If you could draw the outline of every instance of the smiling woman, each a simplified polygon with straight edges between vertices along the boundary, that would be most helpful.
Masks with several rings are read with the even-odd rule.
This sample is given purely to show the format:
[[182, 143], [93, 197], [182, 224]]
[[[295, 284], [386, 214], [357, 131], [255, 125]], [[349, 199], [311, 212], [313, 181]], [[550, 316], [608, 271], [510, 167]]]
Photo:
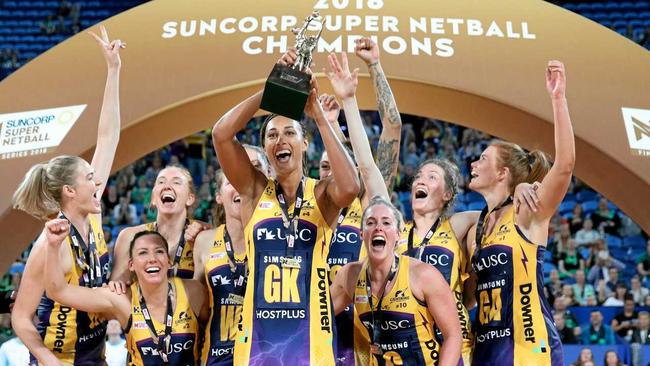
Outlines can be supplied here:
[[188, 209], [195, 201], [194, 187], [190, 173], [185, 167], [171, 165], [161, 170], [157, 177], [153, 188], [151, 205], [157, 210], [157, 217], [155, 222], [127, 228], [121, 231], [116, 242], [113, 269], [111, 276], [111, 281], [120, 281], [125, 283], [129, 281], [129, 272], [127, 268], [128, 256], [128, 244], [139, 231], [157, 231], [172, 244], [169, 248], [169, 253], [172, 257], [171, 275], [186, 279], [193, 278], [194, 270], [193, 249], [195, 236], [204, 228], [203, 224], [189, 220]]
[[[67, 280], [90, 288], [100, 287], [108, 281], [109, 258], [101, 226], [101, 205], [98, 198], [102, 195], [112, 165], [120, 134], [119, 95], [119, 79], [121, 64], [119, 52], [126, 45], [119, 40], [110, 41], [106, 30], [101, 26], [101, 37], [90, 32], [101, 49], [107, 64], [108, 71], [103, 103], [98, 126], [97, 145], [91, 164], [76, 156], [58, 156], [31, 168], [13, 197], [14, 208], [22, 210], [40, 219], [58, 216], [71, 227], [61, 239], [66, 244], [57, 246], [56, 256], [61, 258], [60, 274]], [[75, 308], [66, 308], [44, 293], [45, 270], [46, 239], [43, 233], [37, 240], [27, 262], [20, 289], [12, 315], [12, 322], [17, 334], [30, 351], [32, 360], [44, 364], [74, 364], [97, 365], [104, 364], [104, 335], [107, 322], [98, 314], [86, 313]], [[40, 319], [36, 328], [33, 321], [35, 314]]]
[[[315, 120], [332, 165], [331, 177], [318, 181], [303, 176], [303, 155], [308, 145], [303, 129], [297, 121], [279, 116], [269, 117], [261, 131], [262, 146], [276, 175], [276, 179], [269, 179], [249, 162], [244, 148], [235, 138], [238, 131], [243, 129], [260, 107], [262, 92], [258, 92], [229, 111], [215, 125], [212, 132], [214, 145], [220, 164], [228, 180], [240, 195], [241, 214], [250, 270], [242, 312], [241, 336], [235, 344], [235, 358], [238, 364], [260, 363], [267, 364], [277, 361], [292, 365], [334, 364], [333, 329], [331, 322], [329, 293], [327, 289], [327, 255], [329, 250], [328, 239], [340, 209], [350, 204], [360, 190], [356, 172], [349, 157], [325, 117], [318, 99], [316, 81], [312, 79], [312, 89], [304, 112]], [[295, 52], [291, 50], [279, 61], [286, 64], [295, 62]]]
[[84, 311], [97, 313], [109, 319], [117, 319], [126, 333], [129, 356], [129, 364], [148, 366], [159, 365], [178, 365], [189, 366], [196, 365], [198, 358], [198, 320], [206, 302], [205, 289], [199, 281], [168, 278], [168, 270], [170, 266], [168, 252], [168, 243], [160, 233], [153, 231], [143, 231], [136, 234], [129, 244], [129, 270], [134, 273], [137, 281], [131, 285], [126, 294], [118, 294], [105, 287], [92, 289], [68, 283], [63, 276], [59, 252], [63, 241], [69, 233], [70, 226], [66, 219], [54, 219], [47, 222], [45, 228], [45, 235], [47, 242], [45, 269], [50, 275], [45, 282], [45, 287], [49, 296], [62, 304]]

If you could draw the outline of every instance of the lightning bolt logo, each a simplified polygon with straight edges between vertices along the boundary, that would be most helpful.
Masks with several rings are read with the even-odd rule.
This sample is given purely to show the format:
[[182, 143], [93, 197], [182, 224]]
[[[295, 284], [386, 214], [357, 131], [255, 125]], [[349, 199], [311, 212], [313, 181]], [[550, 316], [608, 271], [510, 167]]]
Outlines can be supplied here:
[[431, 336], [433, 337], [433, 326], [429, 326], [429, 323], [426, 318], [422, 312], [418, 310], [418, 312], [422, 320], [422, 322], [426, 330], [429, 331]]
[[522, 253], [522, 263], [524, 267], [527, 277], [528, 275], [527, 267], [528, 259], [522, 246], [520, 244], [520, 248]]

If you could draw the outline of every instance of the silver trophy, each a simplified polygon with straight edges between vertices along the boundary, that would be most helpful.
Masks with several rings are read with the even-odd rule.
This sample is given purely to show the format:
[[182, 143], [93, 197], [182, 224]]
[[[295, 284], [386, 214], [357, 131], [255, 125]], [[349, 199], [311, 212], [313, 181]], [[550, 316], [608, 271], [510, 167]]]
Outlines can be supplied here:
[[[305, 71], [311, 64], [312, 58], [312, 53], [316, 46], [323, 30], [323, 19], [320, 15], [318, 10], [314, 10], [312, 14], [306, 17], [301, 28], [293, 28], [292, 31], [296, 37], [296, 42], [295, 47], [297, 51], [297, 59], [292, 68], [302, 71]], [[312, 22], [320, 24], [317, 34], [307, 35], [308, 28]]]
[[[267, 79], [261, 104], [261, 108], [273, 113], [285, 116], [295, 120], [300, 120], [311, 89], [310, 83], [311, 77], [306, 71], [312, 63], [312, 53], [316, 47], [323, 29], [323, 19], [316, 10], [306, 17], [301, 28], [291, 29], [296, 37], [295, 45], [297, 57], [293, 65], [276, 64]], [[317, 33], [308, 34], [308, 29], [311, 23], [319, 24]]]

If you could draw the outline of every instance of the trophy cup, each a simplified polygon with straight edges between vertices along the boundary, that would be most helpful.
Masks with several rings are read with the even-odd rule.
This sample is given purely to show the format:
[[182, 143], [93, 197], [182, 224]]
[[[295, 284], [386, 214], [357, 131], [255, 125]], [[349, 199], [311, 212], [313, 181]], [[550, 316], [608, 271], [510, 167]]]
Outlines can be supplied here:
[[[310, 82], [311, 76], [304, 71], [310, 66], [312, 59], [312, 53], [317, 44], [323, 29], [323, 20], [318, 11], [314, 11], [311, 15], [306, 17], [301, 28], [295, 28], [291, 30], [296, 36], [296, 47], [297, 58], [294, 64], [288, 66], [276, 64], [267, 79], [261, 103], [261, 109], [299, 121], [310, 93]], [[308, 28], [311, 22], [320, 23], [317, 34], [307, 35]]]

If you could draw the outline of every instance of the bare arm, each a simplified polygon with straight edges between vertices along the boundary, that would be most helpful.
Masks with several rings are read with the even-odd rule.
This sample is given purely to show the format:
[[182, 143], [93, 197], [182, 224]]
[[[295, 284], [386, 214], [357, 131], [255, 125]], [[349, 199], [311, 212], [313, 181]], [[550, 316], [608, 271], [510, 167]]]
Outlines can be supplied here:
[[333, 53], [329, 56], [330, 70], [327, 75], [337, 96], [343, 100], [344, 111], [348, 125], [350, 139], [357, 162], [360, 173], [367, 190], [367, 197], [373, 197], [378, 195], [390, 201], [390, 199], [380, 171], [374, 161], [367, 136], [363, 128], [361, 119], [355, 95], [356, 89], [358, 82], [357, 69], [350, 73], [346, 54], [342, 52], [342, 65]]
[[118, 319], [124, 325], [130, 314], [130, 299], [125, 309], [126, 296], [114, 293], [106, 287], [98, 288], [88, 288], [66, 283], [63, 270], [60, 261], [59, 249], [64, 239], [69, 233], [70, 228], [68, 220], [63, 219], [56, 219], [47, 221], [45, 230], [47, 241], [45, 271], [49, 275], [44, 280], [46, 292], [49, 298], [60, 303], [86, 312], [103, 313]]
[[183, 284], [185, 287], [188, 297], [190, 300], [190, 305], [195, 314], [199, 316], [199, 321], [204, 322], [209, 319], [209, 310], [207, 298], [207, 289], [203, 282], [192, 279], [193, 280], [183, 280]]
[[476, 224], [475, 222], [470, 228], [467, 233], [464, 243], [465, 250], [467, 251], [467, 258], [465, 270], [469, 277], [464, 281], [463, 288], [463, 303], [468, 310], [476, 306], [476, 295], [475, 293], [477, 285], [477, 279], [476, 274], [473, 270], [471, 263], [475, 248]]
[[120, 281], [126, 284], [130, 283], [130, 272], [128, 268], [129, 254], [129, 249], [130, 243], [136, 233], [143, 230], [142, 224], [141, 226], [126, 228], [121, 231], [118, 235], [114, 249], [113, 262], [113, 267], [110, 279], [112, 281]]
[[32, 250], [27, 261], [14, 307], [11, 315], [12, 325], [17, 335], [33, 355], [38, 359], [41, 364], [48, 365], [60, 365], [60, 363], [54, 355], [44, 344], [34, 324], [33, 319], [40, 300], [44, 293], [44, 288], [42, 280], [45, 262], [45, 251], [47, 243], [44, 242], [44, 236], [41, 236], [37, 241]]
[[194, 275], [193, 279], [202, 282], [204, 281], [204, 268], [207, 256], [212, 245], [216, 229], [211, 229], [213, 230], [202, 231], [197, 237], [194, 244], [194, 251], [193, 255], [194, 261]]
[[382, 130], [377, 149], [377, 163], [387, 189], [389, 193], [392, 192], [397, 171], [401, 134], [402, 121], [393, 94], [383, 70], [379, 61], [379, 47], [369, 38], [364, 38], [356, 41], [355, 53], [365, 62], [368, 67], [375, 92], [378, 109], [382, 124]]
[[358, 176], [351, 159], [326, 118], [323, 110], [318, 100], [318, 86], [315, 77], [312, 76], [312, 90], [308, 100], [305, 111], [316, 123], [329, 159], [331, 168], [331, 176], [326, 179], [320, 181], [317, 186], [317, 197], [318, 203], [324, 214], [325, 219], [330, 223], [334, 220], [340, 209], [349, 205], [358, 194], [360, 187]]
[[554, 116], [555, 152], [555, 160], [549, 172], [545, 177], [537, 192], [540, 200], [540, 209], [533, 214], [533, 220], [540, 222], [545, 222], [549, 220], [557, 209], [567, 191], [572, 176], [575, 163], [575, 146], [574, 135], [570, 118], [565, 93], [566, 82], [564, 65], [558, 61], [550, 61], [547, 70], [547, 87], [552, 103]]
[[105, 28], [101, 26], [101, 37], [90, 32], [102, 49], [107, 65], [108, 71], [102, 106], [99, 119], [98, 130], [97, 143], [91, 164], [95, 171], [96, 178], [101, 179], [101, 187], [97, 197], [101, 197], [107, 183], [117, 147], [119, 139], [121, 123], [120, 118], [119, 89], [119, 79], [121, 66], [121, 62], [119, 52], [125, 45], [119, 40], [110, 41]]
[[246, 198], [252, 201], [260, 195], [266, 184], [267, 179], [264, 174], [255, 168], [250, 161], [244, 147], [237, 141], [236, 136], [237, 132], [243, 129], [258, 110], [260, 106], [263, 91], [259, 91], [236, 106], [219, 119], [212, 129], [212, 135], [213, 143], [217, 157], [225, 175], [241, 196]]
[[[430, 313], [433, 317], [436, 324], [443, 334], [444, 341], [440, 350], [440, 356], [439, 365], [452, 366], [458, 364], [462, 343], [460, 323], [456, 309], [456, 305], [451, 292], [447, 283], [443, 276], [434, 268], [426, 264], [419, 262], [413, 262], [411, 271], [415, 283], [410, 284], [414, 289], [415, 297], [421, 291]], [[415, 289], [421, 286], [418, 291]]]
[[334, 314], [337, 315], [343, 311], [348, 305], [352, 303], [352, 296], [348, 288], [348, 284], [350, 281], [349, 277], [350, 273], [350, 268], [354, 263], [350, 263], [343, 266], [338, 272], [330, 288], [331, 297], [334, 311]]

